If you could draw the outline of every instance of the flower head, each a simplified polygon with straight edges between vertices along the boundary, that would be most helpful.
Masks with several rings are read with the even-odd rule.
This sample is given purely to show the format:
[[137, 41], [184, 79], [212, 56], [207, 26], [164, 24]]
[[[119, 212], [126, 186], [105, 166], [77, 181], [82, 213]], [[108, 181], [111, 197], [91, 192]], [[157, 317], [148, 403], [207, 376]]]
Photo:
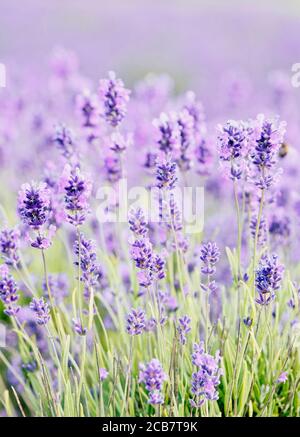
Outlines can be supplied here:
[[156, 279], [161, 280], [164, 278], [165, 278], [165, 261], [159, 254], [155, 254], [152, 259], [152, 263], [150, 268], [153, 275]]
[[127, 150], [130, 145], [131, 147], [132, 142], [132, 138], [131, 135], [127, 135], [126, 137], [118, 132], [115, 132], [111, 135], [110, 140], [110, 149], [114, 151], [116, 153], [120, 154]]
[[229, 161], [238, 158], [244, 154], [244, 150], [247, 142], [247, 132], [244, 125], [242, 121], [229, 120], [223, 126], [218, 124], [218, 133], [219, 155], [221, 160], [225, 161]]
[[131, 248], [130, 253], [132, 258], [135, 262], [136, 263], [136, 267], [140, 269], [146, 269], [150, 268], [152, 264], [152, 260], [153, 252], [152, 245], [149, 239], [148, 238], [144, 238], [140, 240], [136, 240], [131, 244]]
[[38, 230], [45, 224], [49, 217], [50, 209], [50, 194], [45, 183], [39, 183], [34, 182], [22, 185], [20, 192], [19, 190], [18, 204], [18, 208], [21, 218], [25, 224], [36, 230]]
[[49, 306], [43, 297], [41, 298], [33, 298], [30, 304], [30, 309], [35, 313], [36, 317], [36, 322], [40, 325], [44, 325], [48, 323], [50, 319], [50, 311]]
[[158, 188], [162, 189], [173, 190], [177, 181], [177, 177], [176, 174], [177, 166], [175, 162], [167, 158], [162, 158], [157, 160], [156, 165], [156, 174], [157, 184]]
[[286, 126], [286, 122], [281, 122], [277, 119], [266, 119], [263, 114], [259, 114], [254, 124], [253, 135], [254, 137], [253, 146], [250, 152], [250, 157], [253, 164], [254, 172], [252, 179], [253, 183], [261, 189], [268, 189], [273, 184], [275, 175], [274, 168], [278, 160], [278, 152], [283, 142]]
[[202, 245], [200, 249], [200, 259], [204, 265], [202, 266], [201, 271], [204, 274], [210, 275], [214, 273], [216, 269], [215, 266], [219, 260], [220, 256], [220, 252], [218, 246], [213, 242], [209, 242]]
[[99, 377], [101, 382], [102, 382], [107, 378], [109, 374], [107, 370], [104, 368], [100, 368], [99, 371]]
[[195, 141], [194, 120], [192, 115], [185, 109], [179, 113], [177, 121], [179, 128], [179, 142], [180, 146], [178, 155], [176, 161], [179, 167], [182, 171], [186, 171], [190, 169], [193, 164], [192, 157], [192, 153], [195, 145]]
[[288, 372], [282, 372], [278, 378], [277, 381], [277, 383], [283, 383], [287, 381], [288, 377]]
[[18, 312], [20, 308], [17, 306], [15, 304], [19, 297], [17, 294], [17, 285], [13, 278], [9, 273], [8, 266], [4, 264], [0, 268], [0, 298], [5, 306], [4, 313], [10, 316], [15, 316]]
[[77, 260], [73, 263], [77, 266], [80, 261], [80, 265], [81, 275], [80, 280], [84, 283], [87, 289], [91, 287], [96, 285], [102, 277], [103, 273], [101, 267], [97, 261], [97, 257], [95, 249], [95, 243], [91, 240], [86, 239], [82, 232], [79, 239], [76, 239], [74, 246], [74, 252]]
[[149, 393], [148, 403], [152, 405], [160, 405], [164, 403], [164, 398], [161, 392], [157, 390], [158, 391], [153, 391]]
[[81, 336], [85, 336], [87, 332], [87, 328], [82, 325], [81, 321], [74, 319], [72, 319], [73, 327], [74, 330], [77, 334]]
[[261, 257], [258, 267], [256, 271], [255, 281], [256, 289], [259, 295], [259, 296], [256, 300], [257, 303], [261, 305], [268, 305], [275, 297], [275, 291], [279, 289], [280, 287], [284, 271], [284, 266], [279, 263], [276, 255], [269, 256], [265, 255]]
[[122, 178], [122, 168], [120, 158], [118, 155], [114, 154], [108, 154], [104, 159], [104, 171], [106, 175], [107, 180], [112, 183], [114, 183], [118, 181]]
[[146, 389], [150, 392], [161, 391], [164, 382], [167, 378], [166, 374], [163, 369], [161, 364], [158, 359], [153, 359], [145, 365], [140, 363], [139, 383], [144, 382]]
[[158, 141], [159, 149], [166, 154], [173, 153], [177, 154], [179, 150], [180, 144], [180, 131], [179, 126], [177, 120], [177, 116], [174, 112], [168, 115], [166, 113], [162, 113], [159, 119], [155, 119], [153, 123], [156, 128], [157, 128], [159, 135]]
[[4, 261], [7, 265], [17, 266], [19, 263], [19, 256], [18, 252], [20, 243], [20, 233], [17, 228], [9, 229], [7, 228], [0, 231], [0, 252], [2, 257]]
[[192, 404], [195, 408], [201, 406], [205, 400], [218, 400], [218, 393], [216, 389], [220, 382], [220, 377], [222, 374], [222, 370], [219, 366], [220, 357], [218, 351], [214, 357], [204, 352], [204, 343], [200, 342], [199, 344], [194, 343], [194, 351], [192, 355], [192, 363], [199, 369], [192, 374], [191, 391], [197, 398], [197, 402], [193, 401]]
[[190, 327], [191, 321], [191, 320], [189, 316], [186, 315], [180, 318], [179, 317], [178, 323], [177, 330], [179, 334], [179, 339], [181, 344], [184, 345], [186, 342], [186, 336], [191, 330], [191, 325]]
[[66, 126], [66, 125], [62, 123], [55, 125], [55, 132], [53, 136], [53, 141], [57, 146], [61, 152], [64, 157], [68, 159], [69, 158], [73, 156], [74, 152], [74, 135], [71, 129]]
[[137, 335], [142, 334], [145, 328], [145, 321], [146, 323], [145, 317], [145, 313], [143, 310], [139, 309], [135, 310], [136, 309], [132, 309], [130, 313], [128, 314], [127, 319], [127, 324], [126, 328], [127, 332], [131, 335]]
[[76, 97], [76, 103], [77, 111], [81, 119], [81, 123], [82, 127], [87, 128], [92, 128], [96, 127], [99, 122], [100, 111], [98, 97], [96, 94], [92, 94], [89, 90], [85, 90], [80, 94]]
[[92, 185], [89, 179], [84, 176], [81, 172], [79, 167], [72, 168], [71, 166], [67, 164], [64, 169], [61, 181], [61, 184], [64, 190], [64, 195], [65, 207], [67, 214], [67, 220], [75, 226], [81, 225], [84, 223], [89, 207], [88, 201], [91, 193]]
[[148, 227], [143, 210], [141, 208], [134, 209], [132, 209], [129, 213], [129, 221], [128, 219], [130, 230], [137, 236], [145, 236], [148, 232]]
[[197, 140], [206, 132], [205, 118], [205, 114], [203, 105], [197, 98], [194, 92], [190, 91], [186, 92], [185, 100], [184, 109], [188, 111], [188, 113], [192, 116], [193, 120], [193, 126], [194, 130]]
[[102, 113], [105, 119], [111, 126], [116, 127], [121, 123], [125, 116], [127, 112], [127, 104], [129, 100], [130, 91], [124, 87], [123, 81], [121, 79], [117, 79], [115, 73], [111, 71], [108, 74], [108, 79], [104, 79], [100, 80], [99, 91], [100, 99], [102, 106]]

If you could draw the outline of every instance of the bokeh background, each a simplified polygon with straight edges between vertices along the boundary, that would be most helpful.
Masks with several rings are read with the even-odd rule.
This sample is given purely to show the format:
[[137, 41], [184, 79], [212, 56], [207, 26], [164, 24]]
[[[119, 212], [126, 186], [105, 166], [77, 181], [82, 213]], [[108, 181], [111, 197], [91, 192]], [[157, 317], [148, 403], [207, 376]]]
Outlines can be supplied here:
[[[215, 110], [221, 97], [224, 82], [233, 81], [236, 75], [244, 80], [242, 90], [235, 90], [239, 94], [256, 93], [270, 82], [270, 72], [279, 70], [291, 76], [291, 65], [300, 60], [300, 4], [298, 0], [245, 0], [111, 0], [53, 0], [49, 1], [31, 0], [0, 0], [0, 60], [10, 67], [9, 73], [15, 75], [21, 66], [32, 70], [33, 74], [42, 74], [53, 47], [60, 46], [73, 50], [78, 54], [82, 72], [88, 76], [97, 79], [106, 74], [107, 70], [114, 69], [130, 85], [149, 71], [169, 73], [175, 79], [175, 85], [180, 91], [190, 87], [200, 91], [208, 110], [215, 103]], [[290, 90], [298, 95], [300, 91]], [[213, 89], [215, 100], [211, 95]]]

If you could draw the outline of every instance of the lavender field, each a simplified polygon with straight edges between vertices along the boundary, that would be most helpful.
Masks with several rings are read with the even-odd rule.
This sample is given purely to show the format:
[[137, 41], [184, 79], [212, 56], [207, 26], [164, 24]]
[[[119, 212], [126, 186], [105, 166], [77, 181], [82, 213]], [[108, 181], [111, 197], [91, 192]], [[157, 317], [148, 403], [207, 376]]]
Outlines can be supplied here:
[[[58, 1], [46, 2], [44, 6], [34, 0], [25, 0], [27, 14], [16, 13], [19, 2], [4, 0], [0, 22], [0, 417], [73, 417], [265, 417], [300, 416], [300, 74], [299, 34], [300, 8], [296, 1], [260, 2], [223, 2], [112, 2], [107, 7], [96, 1], [65, 1], [61, 16], [56, 15]], [[12, 24], [17, 29], [15, 37], [10, 33]]]

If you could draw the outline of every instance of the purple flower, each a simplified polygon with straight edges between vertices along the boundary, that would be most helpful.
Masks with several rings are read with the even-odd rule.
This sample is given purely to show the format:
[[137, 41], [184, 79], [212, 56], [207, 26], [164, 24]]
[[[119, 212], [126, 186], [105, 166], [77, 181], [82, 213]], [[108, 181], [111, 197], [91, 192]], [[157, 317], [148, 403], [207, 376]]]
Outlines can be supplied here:
[[71, 224], [75, 226], [82, 225], [85, 221], [89, 206], [88, 201], [91, 193], [92, 185], [88, 178], [84, 177], [79, 168], [80, 167], [71, 168], [71, 166], [67, 164], [64, 169], [63, 174], [61, 180], [61, 185], [64, 190], [64, 195], [65, 207], [67, 214], [67, 219]]
[[127, 104], [129, 100], [130, 91], [125, 88], [122, 79], [116, 79], [116, 74], [112, 71], [108, 73], [108, 79], [104, 79], [100, 80], [99, 89], [99, 93], [102, 106], [102, 113], [105, 119], [111, 126], [116, 127], [121, 123], [125, 116], [127, 112]]
[[163, 280], [161, 279], [165, 278], [165, 261], [159, 254], [155, 254], [152, 259], [152, 263], [150, 268], [153, 275], [157, 280]]
[[[262, 246], [266, 243], [267, 239], [267, 224], [265, 218], [262, 216], [260, 219], [259, 227], [257, 237], [258, 235], [258, 243], [261, 247]], [[257, 221], [257, 214], [253, 215], [250, 220], [250, 226], [249, 224], [250, 230], [251, 236], [252, 236], [254, 240], [256, 235]]]
[[230, 178], [234, 180], [241, 179], [245, 166], [245, 158], [248, 152], [250, 138], [249, 127], [245, 122], [230, 120], [224, 126], [218, 125], [218, 143], [220, 160], [225, 164], [225, 168]]
[[168, 227], [172, 229], [176, 232], [181, 231], [183, 227], [182, 218], [182, 214], [176, 202], [175, 197], [172, 192], [171, 194], [170, 192], [168, 213], [169, 217], [168, 223]]
[[145, 329], [146, 332], [152, 332], [156, 329], [157, 325], [157, 320], [153, 317], [150, 318], [146, 320]]
[[286, 122], [280, 122], [276, 119], [266, 119], [264, 114], [258, 115], [254, 125], [254, 135], [255, 137], [253, 146], [250, 155], [253, 164], [256, 171], [252, 178], [255, 185], [262, 189], [266, 189], [270, 187], [274, 180], [274, 175], [273, 168], [277, 162], [278, 158], [278, 151], [283, 141], [286, 128]]
[[107, 180], [112, 183], [118, 182], [122, 177], [122, 170], [120, 158], [118, 155], [114, 155], [110, 154], [104, 158], [104, 171], [106, 175]]
[[50, 225], [46, 233], [45, 231], [41, 232], [36, 236], [34, 240], [30, 239], [31, 246], [38, 249], [43, 250], [48, 249], [52, 244], [52, 239], [56, 231], [56, 227], [54, 225]]
[[161, 392], [157, 390], [158, 391], [151, 391], [149, 394], [148, 403], [152, 405], [160, 405], [164, 403], [164, 398]]
[[187, 91], [185, 98], [186, 102], [185, 101], [184, 107], [188, 112], [193, 119], [193, 126], [194, 130], [197, 140], [206, 133], [205, 114], [204, 110], [203, 105], [196, 97], [195, 93], [191, 91]]
[[37, 369], [37, 362], [34, 360], [28, 362], [27, 363], [23, 363], [21, 367], [22, 367], [22, 369], [26, 372], [32, 373], [33, 372]]
[[186, 336], [191, 330], [191, 325], [190, 327], [191, 321], [191, 319], [186, 315], [180, 318], [179, 317], [178, 323], [177, 330], [179, 334], [179, 338], [180, 342], [182, 345], [186, 344]]
[[95, 249], [95, 243], [91, 240], [86, 239], [82, 233], [80, 235], [80, 244], [78, 238], [75, 242], [74, 247], [74, 252], [76, 256], [76, 261], [73, 263], [78, 267], [78, 258], [80, 255], [80, 262], [81, 276], [80, 280], [84, 283], [87, 289], [94, 286], [102, 280], [103, 274], [102, 270], [97, 260]]
[[282, 372], [278, 378], [276, 382], [279, 383], [283, 383], [287, 381], [288, 377], [288, 372]]
[[195, 145], [194, 124], [194, 119], [186, 109], [185, 109], [179, 113], [177, 121], [179, 128], [179, 143], [180, 145], [178, 157], [175, 158], [179, 168], [183, 171], [187, 171], [191, 168], [193, 163], [192, 158], [192, 153]]
[[275, 291], [279, 289], [280, 287], [284, 271], [284, 265], [279, 264], [277, 255], [267, 256], [269, 255], [265, 255], [261, 257], [258, 267], [256, 271], [255, 280], [256, 289], [259, 295], [259, 296], [256, 300], [257, 303], [261, 305], [268, 305], [275, 297]]
[[130, 253], [132, 258], [135, 262], [136, 263], [136, 267], [140, 269], [147, 269], [151, 267], [152, 263], [152, 258], [153, 254], [152, 245], [149, 239], [148, 238], [144, 238], [140, 240], [136, 240], [131, 244], [131, 248]]
[[128, 147], [132, 145], [132, 138], [130, 134], [126, 137], [118, 132], [114, 132], [111, 136], [110, 141], [110, 149], [119, 154], [123, 153], [124, 151], [128, 149]]
[[142, 334], [145, 328], [145, 321], [146, 323], [145, 317], [145, 313], [143, 310], [139, 309], [135, 310], [136, 309], [132, 309], [130, 313], [128, 314], [127, 319], [127, 324], [126, 329], [127, 333], [133, 336]]
[[34, 312], [36, 316], [36, 320], [37, 324], [42, 325], [44, 325], [48, 323], [50, 319], [50, 311], [49, 306], [43, 297], [41, 298], [33, 298], [30, 304], [30, 309]]
[[179, 149], [180, 145], [180, 131], [179, 126], [177, 120], [177, 115], [174, 113], [168, 114], [162, 113], [159, 119], [155, 119], [153, 123], [157, 129], [159, 133], [159, 137], [158, 141], [159, 149], [166, 154], [172, 153], [178, 154]]
[[221, 161], [230, 161], [234, 159], [238, 158], [244, 155], [244, 150], [247, 143], [247, 132], [244, 125], [242, 121], [228, 120], [224, 126], [218, 124], [218, 134], [219, 154]]
[[138, 281], [140, 286], [143, 287], [149, 287], [153, 282], [153, 274], [151, 268], [147, 269], [145, 269], [138, 272], [137, 275]]
[[81, 321], [74, 319], [72, 319], [73, 327], [74, 330], [77, 334], [81, 336], [85, 336], [87, 332], [87, 328], [82, 325]]
[[71, 129], [68, 128], [65, 124], [61, 123], [55, 126], [55, 132], [53, 136], [53, 141], [57, 146], [61, 152], [64, 157], [68, 159], [74, 155], [74, 135]]
[[206, 284], [201, 284], [201, 288], [204, 292], [208, 293], [207, 292], [212, 294], [217, 292], [218, 288], [217, 283], [213, 280], [214, 281], [210, 281]]
[[92, 128], [96, 127], [99, 123], [100, 115], [100, 111], [98, 98], [96, 94], [92, 94], [89, 90], [85, 90], [77, 96], [76, 101], [76, 105], [77, 111], [81, 120], [81, 126], [85, 128]]
[[[203, 401], [208, 400], [217, 400], [218, 396], [217, 387], [220, 383], [220, 377], [222, 374], [222, 370], [219, 366], [220, 357], [218, 351], [214, 357], [204, 352], [204, 343], [200, 342], [199, 344], [194, 343], [194, 351], [192, 355], [192, 363], [199, 369], [192, 374], [191, 388], [191, 392], [196, 396], [197, 400], [192, 402], [193, 407], [198, 407], [203, 404]], [[201, 399], [202, 396], [205, 399]]]
[[200, 249], [200, 259], [204, 265], [201, 269], [201, 273], [208, 275], [214, 274], [216, 270], [215, 266], [219, 260], [220, 256], [220, 252], [216, 243], [212, 242], [209, 242], [202, 245]]
[[18, 312], [20, 308], [14, 304], [20, 298], [17, 294], [17, 285], [13, 278], [9, 272], [8, 267], [5, 263], [4, 265], [0, 266], [0, 298], [5, 306], [4, 313], [10, 316], [15, 316]]
[[30, 184], [24, 184], [19, 192], [18, 203], [18, 208], [21, 218], [25, 224], [29, 226], [35, 230], [38, 230], [45, 224], [49, 217], [50, 207], [50, 194], [45, 183], [37, 183], [33, 182]]
[[212, 146], [211, 141], [210, 141], [206, 138], [201, 138], [197, 143], [195, 149], [195, 157], [197, 161], [197, 172], [201, 175], [209, 175], [210, 173], [213, 162]]
[[243, 319], [243, 323], [246, 325], [244, 326], [251, 327], [253, 323], [253, 319], [248, 316], [247, 317]]
[[157, 185], [159, 189], [165, 189], [170, 190], [174, 189], [175, 185], [177, 181], [176, 170], [177, 170], [177, 166], [175, 162], [167, 158], [161, 158], [157, 160], [156, 165], [156, 173]]
[[153, 359], [145, 365], [140, 363], [139, 370], [140, 368], [139, 377], [139, 383], [144, 383], [146, 388], [149, 392], [162, 391], [163, 384], [167, 377], [163, 369], [161, 364], [158, 359]]
[[135, 210], [132, 209], [129, 213], [129, 221], [128, 219], [130, 230], [137, 236], [145, 236], [148, 232], [148, 226], [143, 211], [140, 207]]
[[17, 228], [9, 229], [7, 228], [0, 231], [0, 252], [2, 257], [4, 261], [7, 265], [11, 265], [15, 267], [18, 265], [20, 260], [18, 252], [20, 243], [20, 233]]
[[107, 378], [109, 374], [107, 370], [104, 368], [100, 368], [99, 371], [99, 377], [101, 382], [102, 382]]

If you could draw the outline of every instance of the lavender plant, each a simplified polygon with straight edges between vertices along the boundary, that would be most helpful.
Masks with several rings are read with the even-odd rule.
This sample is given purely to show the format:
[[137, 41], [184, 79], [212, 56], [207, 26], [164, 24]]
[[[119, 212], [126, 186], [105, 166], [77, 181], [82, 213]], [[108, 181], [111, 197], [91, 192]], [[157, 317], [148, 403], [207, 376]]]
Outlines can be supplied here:
[[[97, 90], [81, 75], [76, 57], [61, 50], [53, 55], [47, 93], [32, 93], [17, 112], [14, 94], [6, 93], [4, 105], [1, 96], [0, 153], [2, 149], [2, 121], [14, 134], [5, 136], [5, 151], [15, 151], [6, 163], [5, 190], [1, 190], [0, 256], [0, 320], [8, 332], [7, 348], [0, 349], [0, 414], [11, 416], [202, 416], [300, 416], [299, 380], [299, 197], [294, 185], [299, 173], [298, 162], [282, 150], [285, 133], [297, 144], [294, 130], [289, 131], [292, 113], [283, 113], [286, 123], [270, 113], [242, 121], [229, 120], [226, 111], [206, 117], [203, 104], [193, 92], [173, 96], [171, 81], [165, 77], [148, 76], [129, 91], [113, 72], [101, 80]], [[186, 235], [185, 211], [178, 192], [185, 185], [205, 187], [205, 228], [200, 232]], [[129, 205], [124, 219], [118, 216], [127, 194], [116, 189], [124, 179], [157, 201], [157, 210], [142, 199]], [[21, 142], [37, 160], [31, 163], [24, 159]], [[38, 106], [40, 112], [32, 124], [32, 115]], [[153, 220], [151, 213], [157, 213], [158, 220]]]

